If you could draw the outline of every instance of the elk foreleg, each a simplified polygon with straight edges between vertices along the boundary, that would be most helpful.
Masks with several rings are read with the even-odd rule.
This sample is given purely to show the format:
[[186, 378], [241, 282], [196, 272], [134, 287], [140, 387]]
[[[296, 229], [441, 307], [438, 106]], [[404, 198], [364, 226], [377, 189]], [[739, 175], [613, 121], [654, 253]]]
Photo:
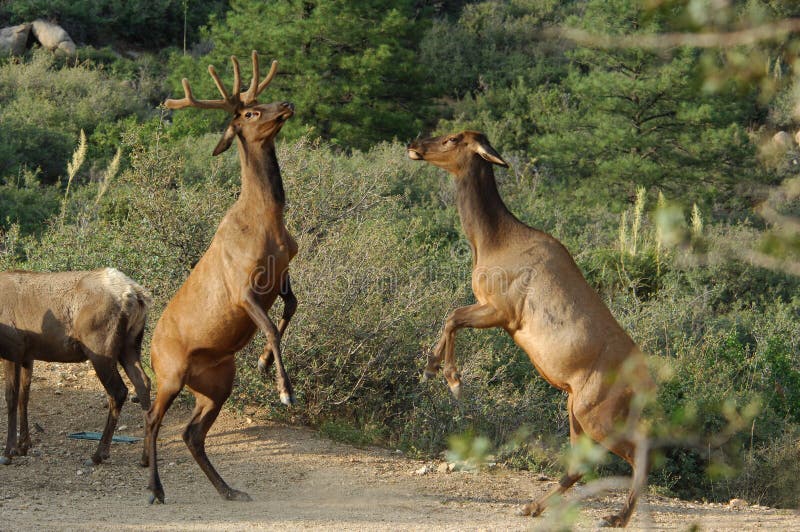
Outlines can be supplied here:
[[19, 414], [19, 437], [17, 443], [17, 454], [24, 457], [31, 445], [28, 417], [28, 407], [33, 365], [34, 361], [31, 359], [21, 362], [21, 368], [19, 386], [18, 408]]
[[[278, 325], [278, 333], [279, 341], [281, 340], [286, 329], [297, 308], [297, 300], [292, 290], [289, 276], [287, 275], [285, 282], [281, 286], [280, 296], [284, 304], [283, 314], [281, 320]], [[258, 362], [258, 368], [264, 375], [275, 360], [275, 354], [270, 345], [267, 345]]]
[[247, 288], [244, 299], [244, 308], [253, 321], [265, 335], [267, 339], [267, 346], [271, 349], [274, 354], [274, 360], [276, 367], [276, 382], [280, 395], [281, 402], [287, 406], [296, 403], [290, 380], [285, 370], [280, 351], [280, 334], [278, 329], [261, 306], [252, 290]]
[[11, 457], [17, 453], [17, 416], [18, 412], [17, 408], [19, 393], [19, 387], [21, 364], [10, 360], [4, 360], [5, 380], [5, 396], [7, 407], [7, 443], [2, 457], [0, 457], [0, 464], [7, 465], [11, 463]]
[[488, 328], [500, 326], [504, 323], [504, 317], [492, 306], [478, 303], [453, 310], [446, 318], [443, 333], [433, 352], [429, 357], [425, 372], [425, 376], [429, 378], [435, 375], [444, 360], [444, 376], [454, 396], [459, 399], [461, 392], [460, 374], [456, 366], [455, 357], [455, 333], [461, 328]]

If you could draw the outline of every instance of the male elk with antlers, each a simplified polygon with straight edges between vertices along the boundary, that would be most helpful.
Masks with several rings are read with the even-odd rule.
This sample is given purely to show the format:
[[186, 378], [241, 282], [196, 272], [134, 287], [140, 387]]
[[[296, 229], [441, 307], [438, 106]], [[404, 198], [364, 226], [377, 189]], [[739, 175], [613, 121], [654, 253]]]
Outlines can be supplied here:
[[[454, 356], [456, 330], [466, 327], [479, 328], [503, 327], [528, 355], [534, 366], [550, 384], [567, 392], [571, 443], [585, 433], [631, 464], [634, 471], [633, 484], [626, 503], [620, 513], [605, 519], [610, 526], [625, 526], [634, 510], [637, 498], [645, 483], [648, 470], [646, 452], [640, 445], [637, 453], [639, 400], [652, 392], [653, 385], [642, 353], [586, 281], [568, 251], [552, 236], [527, 226], [512, 215], [498, 193], [492, 165], [508, 166], [482, 133], [467, 131], [462, 133], [412, 142], [407, 148], [410, 159], [426, 161], [451, 173], [455, 178], [457, 205], [462, 225], [473, 252], [472, 288], [478, 303], [453, 310], [446, 320], [442, 337], [429, 357], [425, 377], [434, 377], [444, 359], [444, 375], [453, 393], [459, 396], [461, 383]], [[539, 516], [553, 496], [561, 494], [582, 477], [578, 470], [568, 472], [553, 491], [522, 508], [523, 515]]]
[[[274, 139], [287, 119], [294, 114], [294, 105], [288, 102], [259, 104], [256, 99], [276, 74], [277, 62], [273, 62], [269, 74], [260, 84], [257, 53], [252, 51], [253, 79], [249, 89], [241, 94], [239, 63], [235, 57], [231, 58], [234, 69], [233, 91], [229, 95], [212, 66], [208, 69], [222, 96], [221, 100], [195, 100], [187, 79], [182, 80], [186, 98], [164, 102], [170, 110], [191, 107], [226, 110], [233, 116], [213, 154], [223, 153], [236, 139], [240, 158], [242, 187], [240, 196], [223, 218], [208, 249], [167, 306], [155, 329], [152, 342], [152, 365], [157, 378], [157, 397], [148, 413], [147, 440], [149, 455], [151, 501], [164, 502], [164, 492], [157, 469], [156, 443], [163, 416], [185, 384], [195, 395], [196, 405], [182, 437], [194, 458], [220, 494], [228, 500], [251, 500], [247, 494], [229, 487], [208, 460], [205, 450], [205, 437], [232, 389], [235, 370], [234, 355], [248, 343], [258, 328], [267, 336], [267, 346], [258, 363], [263, 372], [274, 360], [277, 372], [277, 385], [285, 404], [294, 403], [291, 385], [281, 359], [280, 340], [296, 308], [296, 300], [290, 286], [288, 264], [297, 252], [297, 245], [284, 226], [284, 189], [275, 150]], [[285, 303], [282, 319], [277, 328], [266, 312], [279, 295]]]

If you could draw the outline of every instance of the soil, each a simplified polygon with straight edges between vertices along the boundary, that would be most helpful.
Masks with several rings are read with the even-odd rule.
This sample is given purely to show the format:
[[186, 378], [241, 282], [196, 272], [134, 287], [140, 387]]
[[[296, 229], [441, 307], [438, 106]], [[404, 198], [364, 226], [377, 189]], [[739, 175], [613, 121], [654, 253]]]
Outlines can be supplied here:
[[[110, 460], [97, 467], [83, 466], [98, 442], [68, 439], [67, 434], [80, 431], [101, 431], [106, 417], [106, 402], [102, 387], [87, 364], [37, 364], [34, 370], [30, 414], [34, 444], [27, 457], [15, 457], [10, 466], [0, 467], [0, 530], [244, 530], [269, 529], [372, 530], [552, 530], [560, 513], [553, 508], [537, 519], [515, 515], [518, 506], [554, 487], [555, 482], [532, 473], [498, 468], [480, 472], [444, 472], [440, 462], [422, 462], [384, 448], [357, 448], [326, 439], [312, 430], [267, 422], [263, 412], [247, 409], [244, 414], [224, 410], [207, 438], [207, 453], [229, 485], [249, 493], [253, 502], [229, 502], [221, 499], [192, 459], [180, 436], [189, 415], [188, 405], [176, 403], [168, 413], [159, 440], [159, 462], [166, 495], [166, 505], [148, 505], [147, 471], [138, 465], [142, 444], [113, 443]], [[647, 530], [689, 530], [695, 525], [701, 530], [800, 530], [800, 513], [745, 504], [699, 504], [649, 494], [642, 499], [629, 527]], [[587, 498], [588, 486], [578, 486], [569, 492], [568, 500], [581, 502], [571, 527], [581, 530], [593, 530], [602, 517], [621, 507], [625, 491]], [[143, 436], [142, 415], [139, 405], [127, 402], [116, 434]], [[2, 411], [0, 434], [6, 435], [6, 411]]]

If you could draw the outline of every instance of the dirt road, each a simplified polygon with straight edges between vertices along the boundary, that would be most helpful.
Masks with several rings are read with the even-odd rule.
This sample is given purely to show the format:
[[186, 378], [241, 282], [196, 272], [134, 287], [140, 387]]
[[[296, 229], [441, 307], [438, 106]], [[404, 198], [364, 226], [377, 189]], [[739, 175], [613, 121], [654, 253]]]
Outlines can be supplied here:
[[[0, 530], [240, 530], [275, 529], [368, 530], [508, 530], [553, 529], [553, 516], [536, 519], [515, 516], [515, 508], [555, 485], [551, 480], [537, 480], [535, 474], [501, 469], [480, 473], [436, 472], [437, 463], [428, 463], [433, 470], [423, 475], [417, 473], [427, 463], [407, 458], [389, 449], [359, 449], [327, 440], [310, 430], [267, 423], [254, 411], [241, 416], [226, 410], [212, 429], [207, 444], [209, 456], [232, 486], [249, 492], [254, 502], [234, 503], [221, 500], [186, 450], [180, 435], [189, 411], [178, 404], [169, 411], [161, 432], [159, 458], [168, 504], [148, 506], [147, 475], [137, 464], [141, 449], [140, 444], [113, 444], [111, 460], [98, 467], [82, 466], [97, 442], [66, 439], [68, 432], [102, 429], [107, 409], [101, 387], [87, 365], [38, 364], [35, 369], [31, 405], [31, 423], [36, 422], [44, 432], [34, 431], [34, 447], [27, 457], [15, 458], [12, 465], [0, 468]], [[750, 506], [736, 510], [726, 505], [695, 504], [651, 495], [646, 496], [632, 522], [633, 529], [660, 530], [688, 530], [694, 523], [702, 530], [800, 530], [800, 516], [795, 512]], [[605, 497], [587, 499], [577, 517], [575, 529], [592, 529], [602, 516], [622, 505], [622, 492]], [[143, 435], [140, 407], [128, 402], [123, 411], [118, 434]], [[0, 434], [5, 437], [6, 413], [3, 407]], [[571, 497], [580, 497], [580, 485]]]

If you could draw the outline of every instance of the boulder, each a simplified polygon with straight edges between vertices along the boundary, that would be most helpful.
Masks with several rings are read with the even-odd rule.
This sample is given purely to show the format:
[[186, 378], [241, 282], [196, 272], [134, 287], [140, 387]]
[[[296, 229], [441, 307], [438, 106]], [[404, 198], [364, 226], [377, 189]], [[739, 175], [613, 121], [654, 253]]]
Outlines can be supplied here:
[[54, 51], [60, 51], [72, 56], [76, 50], [76, 45], [64, 29], [56, 24], [39, 19], [32, 22], [32, 30], [34, 35], [44, 48]]
[[25, 52], [27, 42], [31, 28], [31, 24], [20, 24], [22, 25], [13, 26], [0, 29], [0, 55], [21, 55]]
[[793, 141], [792, 136], [788, 133], [784, 131], [778, 131], [772, 138], [772, 142], [775, 147], [781, 149], [785, 151], [790, 149], [793, 145]]

